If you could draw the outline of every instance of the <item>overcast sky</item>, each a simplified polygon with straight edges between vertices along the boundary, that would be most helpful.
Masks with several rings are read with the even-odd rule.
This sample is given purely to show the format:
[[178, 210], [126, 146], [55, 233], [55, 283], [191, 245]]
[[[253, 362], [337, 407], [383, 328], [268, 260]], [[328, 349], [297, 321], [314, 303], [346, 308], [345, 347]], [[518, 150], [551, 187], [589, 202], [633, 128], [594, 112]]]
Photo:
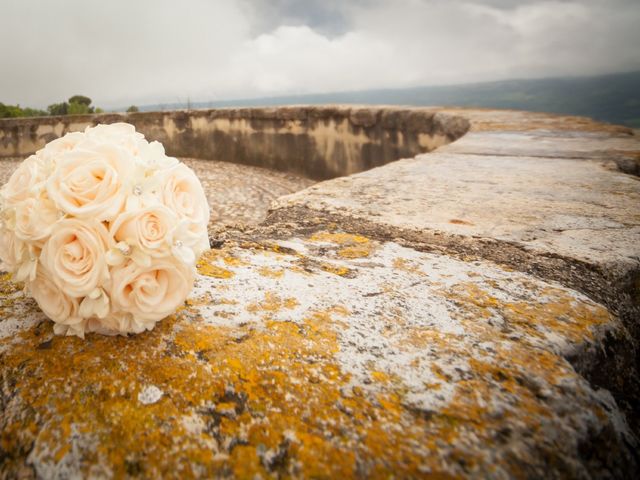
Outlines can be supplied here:
[[472, 82], [497, 79], [592, 74], [640, 69], [640, 0], [577, 0], [573, 1], [513, 0], [71, 0], [0, 0], [0, 102], [42, 107], [80, 93], [90, 96], [96, 105], [111, 108], [139, 104], [235, 99], [279, 95]]

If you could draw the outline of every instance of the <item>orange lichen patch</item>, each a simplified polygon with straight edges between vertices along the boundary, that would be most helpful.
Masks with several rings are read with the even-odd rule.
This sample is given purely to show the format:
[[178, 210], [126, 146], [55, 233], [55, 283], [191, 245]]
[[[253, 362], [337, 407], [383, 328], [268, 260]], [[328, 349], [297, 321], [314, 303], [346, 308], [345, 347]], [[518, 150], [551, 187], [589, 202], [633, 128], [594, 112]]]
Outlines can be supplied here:
[[479, 318], [487, 319], [492, 317], [502, 318], [508, 329], [514, 329], [523, 335], [523, 338], [533, 338], [544, 339], [549, 334], [562, 337], [567, 341], [577, 343], [593, 340], [594, 330], [598, 326], [610, 323], [612, 319], [608, 311], [603, 307], [584, 300], [578, 301], [565, 290], [552, 287], [537, 290], [531, 282], [522, 286], [528, 297], [519, 302], [502, 302], [474, 283], [461, 283], [446, 293], [446, 296], [461, 308], [461, 322], [473, 332], [488, 328], [488, 323], [478, 322]]
[[[422, 328], [409, 331], [404, 341], [413, 341], [419, 346], [426, 345], [437, 352], [438, 358], [445, 362], [447, 357], [459, 360], [464, 359], [467, 366], [462, 376], [448, 374], [441, 365], [435, 362], [431, 364], [431, 370], [441, 383], [424, 384], [426, 389], [440, 390], [442, 386], [455, 384], [455, 393], [451, 401], [442, 408], [433, 412], [429, 428], [436, 429], [439, 441], [456, 442], [456, 439], [468, 439], [470, 434], [481, 443], [495, 446], [497, 433], [506, 431], [505, 441], [509, 441], [510, 429], [505, 426], [518, 425], [545, 451], [541, 458], [553, 462], [562, 462], [563, 454], [559, 449], [545, 443], [545, 434], [541, 425], [552, 423], [556, 413], [547, 398], [561, 396], [567, 383], [576, 378], [575, 372], [569, 363], [560, 355], [538, 348], [533, 348], [526, 342], [513, 342], [509, 340], [509, 335], [498, 328], [487, 329], [477, 340], [491, 344], [491, 349], [471, 350], [464, 337]], [[462, 463], [470, 468], [479, 467], [483, 459], [472, 449], [458, 449], [455, 454]], [[496, 459], [494, 466], [515, 475], [522, 466], [511, 465], [508, 457]], [[598, 404], [588, 404], [589, 412], [600, 418], [605, 413]], [[431, 445], [431, 438], [427, 438], [427, 445]], [[582, 395], [579, 389], [574, 395]]]
[[207, 305], [212, 304], [213, 300], [211, 293], [207, 292], [202, 295], [198, 297], [192, 298], [187, 298], [185, 302], [187, 307], [191, 307]]
[[345, 317], [347, 316], [351, 313], [348, 308], [338, 304], [331, 307], [326, 311], [329, 313], [334, 313], [341, 316]]
[[395, 258], [393, 261], [393, 268], [411, 273], [422, 275], [425, 275], [425, 273], [419, 266], [417, 262], [409, 260], [402, 258]]
[[364, 258], [369, 256], [371, 252], [371, 248], [358, 247], [352, 246], [354, 247], [345, 247], [341, 249], [337, 252], [338, 256], [348, 259]]
[[449, 354], [458, 352], [460, 348], [459, 346], [461, 342], [459, 336], [449, 333], [441, 332], [432, 328], [424, 327], [414, 327], [410, 328], [406, 328], [406, 333], [399, 342], [399, 345], [406, 344], [422, 349], [428, 347], [432, 347], [443, 353]]
[[[142, 476], [182, 478], [209, 477], [231, 472], [239, 477], [280, 475], [345, 477], [354, 475], [357, 469], [367, 475], [390, 470], [401, 476], [418, 476], [420, 467], [442, 468], [440, 458], [414, 446], [424, 435], [427, 420], [403, 410], [401, 396], [389, 392], [368, 400], [367, 395], [343, 397], [341, 390], [350, 380], [332, 360], [338, 348], [331, 312], [315, 312], [301, 326], [290, 322], [272, 322], [266, 330], [218, 328], [190, 322], [179, 315], [161, 322], [154, 331], [128, 338], [89, 335], [85, 341], [69, 337], [54, 337], [49, 349], [35, 348], [51, 335], [51, 325], [22, 333], [23, 341], [2, 358], [1, 374], [15, 382], [13, 402], [8, 408], [23, 406], [24, 415], [6, 418], [0, 435], [2, 448], [13, 461], [21, 456], [17, 453], [35, 441], [34, 450], [39, 462], [54, 464], [69, 456], [73, 430], [95, 441], [75, 442], [73, 448], [81, 460], [78, 474], [86, 476], [93, 466], [106, 465], [117, 478], [136, 472]], [[165, 393], [156, 404], [141, 405], [136, 398], [144, 385], [154, 385]], [[197, 415], [206, 427], [195, 434], [182, 423], [183, 417]], [[345, 314], [338, 306], [331, 310]]]
[[[0, 275], [0, 314], [1, 315], [6, 311], [11, 312], [14, 302], [12, 296], [20, 291], [24, 288], [23, 282], [17, 283], [12, 282], [12, 275], [9, 273], [4, 273]], [[0, 321], [3, 318], [0, 316]]]
[[246, 308], [246, 310], [253, 313], [264, 312], [274, 313], [284, 308], [289, 309], [293, 309], [298, 305], [298, 301], [294, 298], [283, 298], [272, 292], [266, 292], [263, 302], [249, 304]]
[[249, 265], [245, 261], [235, 256], [232, 256], [227, 254], [223, 257], [222, 258], [225, 264], [229, 266], [244, 266]]
[[281, 278], [284, 274], [284, 269], [280, 268], [262, 267], [258, 268], [258, 273], [263, 276], [265, 277], [272, 278]]
[[230, 278], [234, 276], [234, 272], [208, 263], [199, 263], [197, 266], [198, 272], [202, 275], [208, 276], [213, 278], [226, 279]]
[[452, 219], [448, 221], [452, 224], [463, 225], [471, 226], [475, 225], [471, 222], [459, 219]]
[[[564, 461], [562, 448], [545, 442], [544, 425], [552, 424], [555, 413], [546, 398], [559, 395], [563, 390], [563, 379], [576, 378], [573, 369], [562, 357], [546, 351], [514, 344], [508, 349], [498, 348], [495, 353], [485, 359], [469, 358], [469, 374], [456, 384], [456, 393], [453, 400], [437, 414], [448, 420], [452, 428], [462, 437], [471, 432], [482, 442], [496, 442], [496, 432], [506, 432], [505, 441], [509, 441], [510, 430], [504, 430], [505, 425], [519, 424], [537, 444], [546, 469], [551, 464], [561, 465]], [[508, 456], [494, 465], [516, 476], [522, 467], [510, 464]], [[466, 452], [459, 452], [465, 464], [478, 462], [479, 458]], [[590, 412], [599, 417], [604, 413], [599, 405], [591, 404], [587, 407]]]
[[369, 243], [369, 239], [364, 236], [346, 233], [324, 232], [320, 232], [313, 234], [310, 238], [311, 241], [320, 242], [328, 242], [337, 244], [341, 245], [345, 245], [364, 244]]
[[245, 250], [257, 251], [261, 251], [269, 253], [274, 253], [278, 255], [292, 255], [296, 256], [300, 255], [299, 252], [292, 248], [281, 245], [280, 244], [268, 241], [261, 242], [251, 241], [245, 241], [240, 244], [241, 248]]
[[349, 276], [353, 271], [347, 267], [343, 266], [340, 266], [325, 262], [320, 264], [320, 268], [324, 271], [330, 273], [340, 276]]
[[363, 236], [346, 233], [324, 232], [318, 232], [311, 236], [309, 240], [313, 242], [327, 242], [332, 243], [341, 247], [336, 253], [338, 257], [346, 259], [353, 259], [369, 257], [373, 250], [373, 246], [369, 239]]
[[220, 251], [214, 250], [209, 250], [202, 255], [199, 259], [196, 266], [199, 274], [215, 278], [226, 279], [233, 277], [234, 273], [229, 270], [214, 264], [214, 262], [221, 259], [224, 261], [225, 258]]
[[379, 383], [386, 383], [390, 382], [391, 378], [387, 373], [379, 371], [372, 371], [371, 374], [371, 378], [375, 381]]

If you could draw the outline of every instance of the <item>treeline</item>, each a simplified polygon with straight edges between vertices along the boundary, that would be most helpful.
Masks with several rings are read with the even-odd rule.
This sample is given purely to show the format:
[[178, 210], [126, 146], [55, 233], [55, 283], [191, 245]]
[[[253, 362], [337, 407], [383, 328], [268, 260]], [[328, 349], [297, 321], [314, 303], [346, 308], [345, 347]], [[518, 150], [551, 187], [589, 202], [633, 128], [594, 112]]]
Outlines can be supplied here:
[[0, 102], [0, 118], [44, 116], [87, 114], [96, 113], [103, 113], [102, 109], [91, 105], [92, 101], [89, 97], [81, 95], [74, 95], [64, 102], [51, 104], [47, 108], [47, 110], [43, 110], [26, 107], [21, 107], [18, 105], [6, 105]]

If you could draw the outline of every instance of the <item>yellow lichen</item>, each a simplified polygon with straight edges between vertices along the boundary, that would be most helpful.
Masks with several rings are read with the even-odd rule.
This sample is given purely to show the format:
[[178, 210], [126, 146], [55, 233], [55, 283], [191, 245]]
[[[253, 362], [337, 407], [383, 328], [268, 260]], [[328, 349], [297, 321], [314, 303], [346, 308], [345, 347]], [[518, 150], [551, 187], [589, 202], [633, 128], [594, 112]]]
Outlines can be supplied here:
[[416, 264], [418, 263], [402, 258], [395, 258], [393, 261], [393, 265], [394, 269], [400, 270], [415, 274], [425, 275], [425, 272]]
[[347, 267], [324, 262], [320, 264], [320, 268], [324, 271], [330, 273], [340, 276], [347, 276], [351, 274], [352, 270]]
[[[539, 434], [540, 421], [555, 415], [543, 389], [560, 391], [564, 380], [578, 375], [559, 354], [530, 345], [551, 331], [573, 342], [592, 338], [594, 328], [610, 319], [605, 309], [587, 301], [578, 301], [562, 289], [520, 285], [531, 296], [518, 302], [505, 302], [492, 293], [496, 285], [463, 284], [441, 290], [446, 299], [457, 307], [457, 320], [465, 333], [444, 333], [429, 327], [409, 327], [400, 310], [388, 309], [379, 318], [388, 325], [397, 348], [412, 352], [431, 350], [437, 360], [419, 356], [410, 363], [433, 374], [433, 381], [424, 384], [425, 390], [454, 391], [452, 399], [442, 407], [427, 412], [409, 407], [405, 388], [397, 378], [379, 366], [370, 365], [370, 386], [357, 386], [338, 363], [340, 333], [352, 313], [343, 304], [304, 313], [295, 321], [278, 321], [277, 312], [296, 309], [298, 300], [266, 291], [263, 300], [245, 307], [265, 320], [226, 328], [207, 325], [198, 314], [198, 304], [235, 302], [207, 295], [188, 300], [186, 309], [158, 324], [155, 330], [128, 338], [88, 335], [85, 341], [70, 337], [53, 337], [50, 322], [24, 331], [17, 339], [0, 340], [7, 348], [0, 363], [0, 376], [11, 385], [12, 400], [8, 407], [20, 415], [7, 415], [0, 436], [6, 471], [17, 471], [24, 452], [33, 448], [33, 457], [44, 463], [64, 462], [73, 453], [80, 476], [89, 476], [96, 466], [104, 466], [116, 477], [132, 476], [178, 478], [234, 476], [239, 478], [268, 477], [346, 478], [356, 476], [381, 479], [391, 472], [398, 478], [447, 478], [451, 474], [472, 473], [489, 477], [495, 468], [517, 473], [505, 458], [488, 460], [479, 445], [491, 444], [504, 424], [517, 424], [534, 436]], [[164, 392], [158, 403], [142, 405], [137, 396], [149, 384]], [[228, 252], [216, 252], [199, 259], [200, 271], [227, 261]], [[417, 266], [400, 260], [393, 267], [423, 274]], [[464, 366], [460, 376], [446, 362], [451, 357]], [[194, 429], [184, 418], [195, 418], [201, 427]], [[551, 449], [543, 454], [552, 461], [558, 454]], [[604, 414], [596, 405], [592, 411], [598, 419]], [[498, 403], [504, 406], [500, 412], [491, 409]], [[367, 245], [363, 240], [347, 246]], [[503, 331], [499, 319], [510, 328]]]
[[273, 292], [266, 292], [263, 302], [253, 303], [246, 306], [246, 310], [253, 313], [262, 312], [267, 312], [274, 313], [284, 308], [289, 309], [295, 308], [299, 303], [296, 299], [291, 297], [287, 298], [282, 298]]
[[280, 268], [260, 267], [258, 269], [258, 273], [261, 275], [265, 277], [272, 278], [281, 278], [284, 274], [284, 269]]
[[502, 302], [474, 283], [460, 283], [446, 293], [446, 297], [461, 307], [462, 320], [466, 327], [477, 333], [483, 329], [491, 328], [488, 323], [476, 321], [480, 318], [487, 319], [494, 316], [503, 319], [510, 329], [514, 329], [525, 338], [546, 338], [549, 334], [561, 336], [569, 341], [576, 342], [592, 340], [595, 327], [611, 322], [611, 316], [604, 307], [585, 301], [578, 301], [565, 290], [552, 287], [537, 290], [532, 283], [522, 284], [523, 290], [528, 292], [528, 297], [519, 302]]
[[364, 244], [369, 243], [369, 239], [364, 236], [346, 233], [319, 232], [314, 234], [310, 238], [310, 240], [316, 242], [328, 242], [337, 244], [341, 245], [360, 244]]
[[352, 259], [368, 257], [372, 251], [368, 248], [356, 247], [344, 247], [338, 251], [338, 256], [348, 259]]

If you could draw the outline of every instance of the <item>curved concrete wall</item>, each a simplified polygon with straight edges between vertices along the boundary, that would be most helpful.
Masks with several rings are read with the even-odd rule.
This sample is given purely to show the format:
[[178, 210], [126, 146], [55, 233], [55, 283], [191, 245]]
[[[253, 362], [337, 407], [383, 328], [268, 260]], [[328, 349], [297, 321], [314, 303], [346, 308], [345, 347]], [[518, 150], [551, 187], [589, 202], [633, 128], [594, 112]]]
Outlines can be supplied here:
[[316, 179], [325, 179], [354, 173], [382, 165], [394, 160], [426, 152], [457, 139], [469, 129], [469, 122], [461, 117], [426, 109], [335, 107], [283, 107], [279, 108], [252, 108], [110, 114], [8, 119], [0, 120], [0, 158], [25, 157], [40, 149], [49, 141], [72, 131], [83, 130], [86, 126], [101, 123], [127, 122], [132, 124], [150, 140], [157, 140], [163, 143], [169, 155], [220, 160], [295, 172]]

